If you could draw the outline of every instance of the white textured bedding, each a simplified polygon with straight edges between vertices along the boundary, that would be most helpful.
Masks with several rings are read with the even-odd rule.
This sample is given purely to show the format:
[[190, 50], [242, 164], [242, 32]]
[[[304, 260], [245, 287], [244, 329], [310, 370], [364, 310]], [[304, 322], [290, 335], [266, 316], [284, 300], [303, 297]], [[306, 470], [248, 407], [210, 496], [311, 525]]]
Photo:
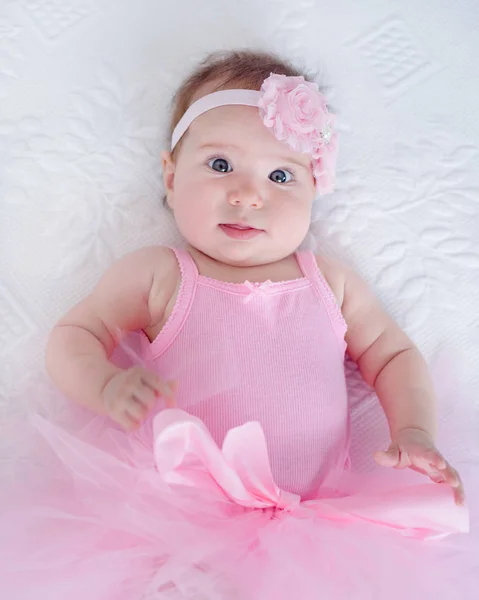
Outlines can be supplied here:
[[[174, 226], [161, 206], [160, 152], [170, 96], [183, 76], [204, 53], [220, 48], [252, 47], [276, 50], [319, 74], [339, 117], [342, 129], [338, 191], [322, 203], [316, 232], [322, 245], [357, 268], [375, 289], [386, 305], [430, 359], [443, 347], [455, 358], [462, 390], [450, 395], [442, 417], [479, 406], [479, 41], [479, 3], [475, 0], [360, 0], [237, 0], [178, 0], [0, 0], [0, 416], [23, 412], [25, 390], [44, 381], [42, 353], [48, 331], [60, 314], [91, 289], [101, 272], [116, 257], [139, 246], [154, 242], [172, 243], [176, 238]], [[377, 411], [370, 411], [372, 397], [351, 373], [351, 397], [355, 416], [354, 445], [367, 427], [376, 430]], [[376, 448], [372, 436], [357, 458]], [[10, 454], [3, 448], [3, 467], [9, 466]]]

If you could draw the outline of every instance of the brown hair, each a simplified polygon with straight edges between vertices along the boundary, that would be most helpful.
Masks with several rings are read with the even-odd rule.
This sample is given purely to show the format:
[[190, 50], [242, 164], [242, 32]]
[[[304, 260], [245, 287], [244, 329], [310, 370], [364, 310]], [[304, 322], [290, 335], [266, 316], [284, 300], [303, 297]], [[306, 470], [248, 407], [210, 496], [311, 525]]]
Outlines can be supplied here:
[[[312, 79], [303, 72], [297, 69], [289, 62], [272, 53], [246, 50], [223, 51], [215, 52], [207, 56], [189, 76], [183, 82], [173, 98], [172, 107], [172, 113], [169, 130], [169, 140], [176, 125], [192, 103], [203, 95], [198, 93], [204, 87], [208, 94], [219, 90], [237, 88], [259, 90], [264, 80], [272, 73], [293, 76], [303, 75], [307, 79]], [[174, 148], [173, 156], [181, 144], [181, 139], [179, 144]]]

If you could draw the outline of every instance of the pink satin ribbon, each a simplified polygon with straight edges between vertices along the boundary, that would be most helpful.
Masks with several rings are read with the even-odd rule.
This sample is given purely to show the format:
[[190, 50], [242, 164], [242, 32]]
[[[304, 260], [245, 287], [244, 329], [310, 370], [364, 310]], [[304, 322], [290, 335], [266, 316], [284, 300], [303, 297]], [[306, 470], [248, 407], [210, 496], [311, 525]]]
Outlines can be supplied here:
[[154, 420], [154, 451], [157, 468], [166, 484], [202, 488], [245, 508], [270, 509], [300, 515], [304, 510], [318, 518], [346, 522], [368, 522], [396, 530], [404, 535], [420, 539], [442, 536], [469, 531], [469, 517], [467, 508], [455, 505], [452, 491], [448, 486], [429, 483], [426, 479], [424, 484], [406, 486], [394, 490], [363, 493], [357, 492], [349, 496], [334, 498], [323, 498], [302, 502], [298, 495], [281, 490], [274, 482], [270, 468], [265, 437], [260, 424], [256, 422], [250, 422], [230, 430], [227, 434], [221, 449], [216, 444], [202, 421], [181, 410], [171, 409], [159, 413]]

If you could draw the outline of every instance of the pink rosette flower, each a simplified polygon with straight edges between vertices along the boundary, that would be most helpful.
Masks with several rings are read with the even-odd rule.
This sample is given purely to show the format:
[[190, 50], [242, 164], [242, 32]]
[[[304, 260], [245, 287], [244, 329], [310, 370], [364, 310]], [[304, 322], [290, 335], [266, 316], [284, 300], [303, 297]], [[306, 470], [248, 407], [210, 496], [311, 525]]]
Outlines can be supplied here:
[[264, 125], [269, 128], [278, 140], [287, 143], [293, 150], [310, 154], [312, 158], [312, 167], [317, 189], [320, 194], [325, 194], [333, 191], [338, 146], [337, 135], [333, 130], [335, 116], [327, 110], [327, 101], [324, 95], [320, 92], [316, 83], [308, 82], [301, 76], [289, 76], [272, 74], [263, 83], [260, 91], [262, 95], [258, 104]]

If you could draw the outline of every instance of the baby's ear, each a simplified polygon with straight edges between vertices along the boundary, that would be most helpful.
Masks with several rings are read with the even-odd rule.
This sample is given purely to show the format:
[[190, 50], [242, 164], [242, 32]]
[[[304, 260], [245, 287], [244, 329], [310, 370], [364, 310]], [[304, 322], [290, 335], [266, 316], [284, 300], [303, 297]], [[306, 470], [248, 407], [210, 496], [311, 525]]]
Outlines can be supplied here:
[[174, 179], [175, 169], [176, 165], [170, 152], [164, 151], [161, 154], [162, 165], [163, 175], [163, 181], [165, 189], [167, 202], [171, 209], [173, 204], [174, 186]]

